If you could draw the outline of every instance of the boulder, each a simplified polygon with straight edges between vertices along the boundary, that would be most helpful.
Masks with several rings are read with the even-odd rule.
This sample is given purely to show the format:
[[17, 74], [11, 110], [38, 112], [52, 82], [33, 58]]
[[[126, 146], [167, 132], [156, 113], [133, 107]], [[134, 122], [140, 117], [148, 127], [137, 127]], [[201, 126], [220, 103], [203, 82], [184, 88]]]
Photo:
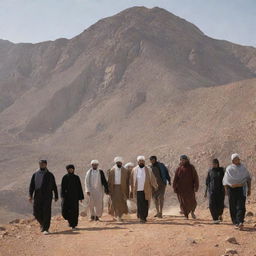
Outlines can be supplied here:
[[235, 237], [229, 237], [224, 241], [226, 241], [233, 244], [238, 244], [238, 243]]
[[246, 217], [253, 217], [254, 216], [253, 212], [250, 211], [246, 213]]
[[234, 255], [238, 254], [237, 250], [233, 249], [226, 249], [225, 254], [225, 255], [229, 256], [230, 255]]

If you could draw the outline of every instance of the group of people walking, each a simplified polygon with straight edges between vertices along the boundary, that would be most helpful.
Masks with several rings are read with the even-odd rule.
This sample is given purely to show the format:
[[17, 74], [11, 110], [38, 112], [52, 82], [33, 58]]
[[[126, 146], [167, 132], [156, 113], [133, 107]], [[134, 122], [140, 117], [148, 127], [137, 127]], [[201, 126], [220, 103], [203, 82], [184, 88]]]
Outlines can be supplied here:
[[[171, 179], [169, 171], [165, 165], [157, 160], [157, 156], [150, 156], [151, 165], [147, 166], [145, 156], [137, 156], [137, 166], [132, 163], [124, 164], [122, 157], [115, 157], [114, 162], [114, 166], [105, 173], [99, 167], [99, 160], [91, 160], [91, 167], [87, 172], [85, 178], [85, 192], [89, 199], [88, 207], [89, 207], [91, 221], [99, 221], [103, 213], [104, 207], [104, 194], [109, 195], [108, 209], [108, 213], [113, 216], [114, 220], [121, 222], [124, 214], [128, 214], [129, 210], [127, 204], [127, 200], [133, 200], [137, 205], [137, 216], [141, 223], [146, 223], [151, 199], [153, 198], [157, 214], [153, 217], [163, 218], [164, 197], [167, 184], [171, 185]], [[218, 224], [222, 219], [224, 204], [225, 192], [229, 198], [230, 213], [233, 224], [238, 228], [242, 230], [245, 214], [245, 208], [246, 196], [249, 196], [251, 192], [251, 177], [247, 169], [241, 162], [238, 153], [231, 156], [232, 164], [227, 167], [226, 172], [219, 164], [218, 160], [214, 159], [206, 179], [206, 186], [205, 197], [209, 196], [209, 207], [214, 223]], [[41, 226], [41, 230], [44, 234], [48, 234], [51, 220], [51, 208], [53, 196], [56, 202], [58, 199], [58, 192], [54, 176], [47, 168], [47, 160], [40, 160], [39, 165], [39, 170], [33, 174], [30, 184], [29, 193], [29, 199], [33, 204], [33, 212], [35, 217]], [[197, 172], [186, 155], [181, 155], [179, 166], [175, 172], [173, 183], [173, 188], [180, 204], [180, 211], [188, 220], [190, 213], [193, 219], [196, 219], [195, 211], [197, 204], [195, 193], [199, 190], [199, 180]], [[72, 229], [76, 229], [78, 224], [79, 208], [79, 201], [84, 200], [84, 195], [80, 178], [75, 173], [75, 166], [71, 164], [66, 166], [67, 174], [63, 177], [61, 182], [62, 216], [68, 221], [69, 225]]]

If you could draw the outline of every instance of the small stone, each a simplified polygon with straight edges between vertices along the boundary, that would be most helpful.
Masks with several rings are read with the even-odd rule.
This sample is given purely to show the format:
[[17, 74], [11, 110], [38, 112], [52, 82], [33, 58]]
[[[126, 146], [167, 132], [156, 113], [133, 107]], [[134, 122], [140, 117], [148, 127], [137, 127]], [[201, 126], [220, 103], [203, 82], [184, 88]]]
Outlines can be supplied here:
[[246, 217], [253, 217], [254, 216], [253, 212], [250, 211], [246, 213]]
[[22, 219], [19, 221], [19, 224], [28, 224], [30, 222], [28, 220]]
[[214, 247], [219, 247], [219, 244], [215, 244]]
[[8, 236], [9, 233], [8, 232], [4, 232], [2, 235], [2, 237]]
[[0, 231], [5, 231], [7, 229], [5, 228], [0, 226]]
[[238, 243], [235, 237], [229, 237], [224, 241], [226, 241], [233, 244], [238, 244]]
[[11, 221], [10, 220], [9, 224], [15, 224], [16, 222], [16, 224], [20, 222], [20, 219], [15, 219]]
[[186, 240], [192, 244], [197, 244], [196, 240], [192, 239], [193, 238], [189, 238]]
[[226, 255], [233, 255], [238, 254], [237, 250], [233, 249], [226, 249], [225, 254]]

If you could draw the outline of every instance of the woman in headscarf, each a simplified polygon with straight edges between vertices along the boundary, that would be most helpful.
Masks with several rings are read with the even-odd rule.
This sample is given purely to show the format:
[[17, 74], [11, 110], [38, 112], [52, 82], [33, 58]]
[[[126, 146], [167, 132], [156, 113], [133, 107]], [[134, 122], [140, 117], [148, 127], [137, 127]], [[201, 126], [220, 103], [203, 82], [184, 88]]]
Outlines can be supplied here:
[[251, 192], [251, 177], [249, 172], [245, 166], [241, 163], [239, 155], [236, 153], [231, 155], [232, 164], [227, 167], [223, 180], [223, 184], [227, 192], [229, 198], [229, 202], [230, 212], [231, 218], [234, 225], [241, 230], [243, 229], [243, 225], [245, 216], [246, 208], [245, 206], [246, 202], [246, 196], [250, 196]]
[[213, 220], [215, 224], [219, 224], [223, 219], [222, 216], [224, 208], [225, 191], [224, 187], [222, 183], [224, 175], [224, 168], [220, 167], [218, 159], [213, 159], [212, 164], [212, 168], [209, 169], [208, 174], [206, 180], [206, 185], [205, 198], [207, 197], [207, 193], [208, 191], [209, 199], [209, 207]]
[[173, 185], [174, 191], [177, 195], [180, 204], [180, 208], [183, 213], [187, 219], [188, 219], [190, 212], [192, 217], [194, 220], [196, 217], [194, 212], [196, 208], [197, 204], [195, 194], [195, 192], [197, 192], [199, 188], [199, 181], [197, 173], [195, 167], [191, 164], [189, 159], [186, 155], [182, 155], [180, 158], [180, 164], [175, 173], [175, 175]]

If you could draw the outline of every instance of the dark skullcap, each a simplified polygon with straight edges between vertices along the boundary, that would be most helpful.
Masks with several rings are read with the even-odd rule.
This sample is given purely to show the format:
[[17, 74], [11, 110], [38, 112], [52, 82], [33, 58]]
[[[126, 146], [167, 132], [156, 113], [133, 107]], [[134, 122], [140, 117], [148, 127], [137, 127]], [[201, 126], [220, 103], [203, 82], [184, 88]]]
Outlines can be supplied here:
[[151, 155], [150, 160], [154, 160], [157, 161], [157, 157], [156, 156], [152, 156]]
[[75, 170], [75, 166], [72, 164], [70, 164], [66, 166], [66, 170], [71, 169]]
[[180, 158], [181, 161], [182, 159], [185, 160], [189, 160], [188, 156], [186, 155], [181, 155]]
[[213, 159], [212, 162], [214, 164], [218, 164], [219, 166], [219, 160], [217, 159]]
[[47, 164], [47, 160], [40, 160], [39, 163], [43, 163]]

